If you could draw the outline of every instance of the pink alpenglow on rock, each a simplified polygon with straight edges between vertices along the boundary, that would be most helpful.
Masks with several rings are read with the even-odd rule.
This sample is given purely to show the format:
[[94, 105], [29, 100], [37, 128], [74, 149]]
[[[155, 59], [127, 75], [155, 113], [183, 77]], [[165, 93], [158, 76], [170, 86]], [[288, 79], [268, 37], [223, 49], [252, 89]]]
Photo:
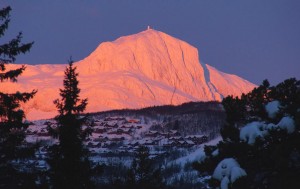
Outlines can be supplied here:
[[[253, 89], [255, 85], [237, 76], [224, 73], [208, 65], [201, 64], [199, 60], [198, 50], [194, 47], [183, 41], [161, 32], [149, 28], [145, 31], [132, 35], [121, 37], [114, 41], [101, 43], [91, 54], [84, 59], [75, 63], [79, 76], [79, 86], [81, 89], [81, 98], [88, 98], [87, 112], [94, 112], [106, 110], [129, 108], [140, 108], [149, 106], [170, 104], [177, 105], [185, 102], [194, 101], [207, 101], [216, 100], [220, 101], [224, 96], [231, 95], [238, 96]], [[53, 102], [59, 95], [59, 90], [62, 86], [63, 78], [63, 72], [66, 65], [59, 64], [55, 65], [42, 64], [40, 65], [26, 65], [27, 68], [25, 72], [19, 79], [19, 83], [2, 83], [0, 87], [0, 91], [8, 92], [23, 91], [27, 91], [33, 89], [38, 89], [38, 93], [30, 102], [25, 104], [23, 108], [25, 109], [28, 119], [39, 119], [52, 117], [57, 113]], [[20, 65], [7, 65], [7, 69], [13, 69]]]

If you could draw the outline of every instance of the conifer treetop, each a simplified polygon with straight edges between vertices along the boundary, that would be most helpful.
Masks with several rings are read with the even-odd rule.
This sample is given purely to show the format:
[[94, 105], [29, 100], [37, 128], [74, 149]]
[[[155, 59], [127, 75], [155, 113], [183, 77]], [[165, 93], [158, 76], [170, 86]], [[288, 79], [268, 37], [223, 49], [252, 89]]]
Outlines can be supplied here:
[[[0, 45], [0, 81], [2, 82], [5, 80], [10, 80], [14, 82], [18, 81], [17, 80], [16, 78], [24, 71], [26, 67], [24, 66], [15, 70], [6, 71], [5, 64], [15, 62], [16, 58], [16, 56], [20, 54], [24, 54], [30, 50], [34, 42], [27, 43], [23, 43], [21, 42], [23, 35], [22, 37], [22, 32], [19, 32], [15, 38], [14, 38], [8, 42]], [[10, 19], [10, 14], [11, 8], [10, 6], [0, 9], [0, 40], [5, 33], [9, 25]]]
[[77, 114], [82, 113], [85, 109], [87, 105], [87, 99], [80, 99], [79, 96], [80, 90], [78, 87], [79, 82], [77, 78], [78, 74], [77, 72], [76, 74], [76, 67], [73, 66], [73, 61], [69, 59], [69, 64], [64, 73], [64, 77], [63, 84], [64, 88], [60, 90], [60, 96], [62, 97], [60, 100], [58, 99], [54, 101], [55, 104], [58, 109], [60, 115], [66, 115]]

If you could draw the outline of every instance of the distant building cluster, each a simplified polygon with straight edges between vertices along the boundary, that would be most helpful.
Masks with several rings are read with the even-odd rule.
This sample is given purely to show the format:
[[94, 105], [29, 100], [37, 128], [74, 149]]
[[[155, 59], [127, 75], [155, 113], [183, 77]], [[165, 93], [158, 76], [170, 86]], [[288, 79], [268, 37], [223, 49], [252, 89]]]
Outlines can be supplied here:
[[[209, 138], [205, 135], [192, 135], [184, 136], [176, 130], [170, 130], [166, 132], [151, 130], [150, 129], [153, 124], [159, 124], [156, 122], [142, 123], [140, 119], [125, 117], [106, 117], [101, 119], [93, 117], [89, 122], [92, 126], [93, 130], [92, 134], [85, 142], [86, 146], [94, 153], [100, 153], [112, 151], [115, 152], [134, 152], [136, 148], [141, 145], [145, 145], [151, 147], [160, 147], [165, 149], [174, 147], [181, 148], [188, 148], [206, 143]], [[27, 139], [29, 142], [44, 141], [44, 143], [55, 143], [56, 141], [51, 137], [47, 130], [47, 125], [55, 125], [55, 121], [49, 119], [48, 121], [40, 122], [30, 126], [27, 131]]]

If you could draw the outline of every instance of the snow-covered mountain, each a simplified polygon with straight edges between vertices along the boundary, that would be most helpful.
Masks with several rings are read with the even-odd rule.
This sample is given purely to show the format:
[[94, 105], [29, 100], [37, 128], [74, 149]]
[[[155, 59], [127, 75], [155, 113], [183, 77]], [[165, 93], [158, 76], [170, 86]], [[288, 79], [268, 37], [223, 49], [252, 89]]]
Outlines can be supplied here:
[[[88, 103], [87, 112], [126, 108], [138, 108], [156, 105], [173, 104], [175, 105], [190, 101], [198, 101], [221, 100], [223, 96], [232, 95], [240, 95], [253, 89], [255, 85], [235, 75], [228, 74], [224, 73], [209, 65], [200, 63], [197, 49], [185, 42], [159, 31], [148, 29], [148, 30], [129, 36], [122, 37], [112, 42], [105, 42], [100, 44], [89, 56], [75, 64], [79, 73], [81, 93], [81, 98], [88, 98]], [[52, 100], [59, 98], [59, 90], [62, 86], [63, 74], [66, 64], [60, 64], [54, 65], [44, 64], [42, 65], [26, 65], [27, 69], [19, 79], [18, 83], [1, 83], [0, 87], [0, 91], [10, 92], [21, 91], [27, 91], [38, 88], [38, 92], [34, 99], [23, 106], [29, 119], [39, 119], [52, 117], [56, 114], [56, 110]], [[19, 65], [12, 64], [7, 66], [9, 70], [20, 66]]]

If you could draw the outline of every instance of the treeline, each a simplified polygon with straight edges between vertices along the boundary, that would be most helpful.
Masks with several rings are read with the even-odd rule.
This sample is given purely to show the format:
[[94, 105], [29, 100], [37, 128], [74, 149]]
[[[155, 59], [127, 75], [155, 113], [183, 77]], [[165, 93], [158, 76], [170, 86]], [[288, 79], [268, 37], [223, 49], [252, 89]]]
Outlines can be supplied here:
[[126, 109], [116, 110], [106, 111], [95, 113], [91, 113], [91, 115], [114, 115], [114, 114], [118, 115], [122, 114], [126, 115], [126, 114], [147, 115], [154, 115], [152, 116], [161, 115], [179, 115], [195, 113], [203, 111], [207, 111], [211, 110], [218, 111], [223, 111], [222, 105], [217, 101], [209, 101], [207, 102], [190, 102], [184, 103], [180, 105], [165, 105], [149, 107], [144, 108], [140, 109]]

